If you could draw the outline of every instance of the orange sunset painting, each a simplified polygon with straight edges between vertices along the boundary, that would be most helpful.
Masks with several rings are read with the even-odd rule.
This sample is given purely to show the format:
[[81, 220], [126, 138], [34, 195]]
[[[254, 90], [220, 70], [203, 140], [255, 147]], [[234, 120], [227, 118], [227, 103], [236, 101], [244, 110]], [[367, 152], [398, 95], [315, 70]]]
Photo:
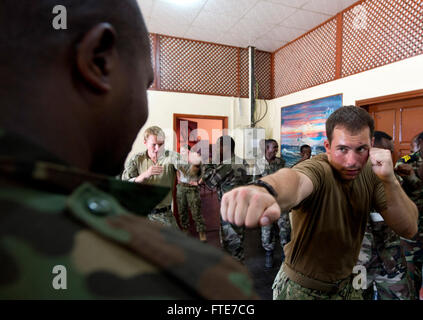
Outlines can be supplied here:
[[325, 129], [325, 123], [330, 114], [342, 106], [342, 94], [332, 96], [302, 103], [283, 108], [281, 108], [281, 155], [286, 161], [286, 167], [290, 167], [300, 159], [300, 146], [307, 143], [312, 149], [312, 156], [325, 151], [323, 143], [326, 138]]

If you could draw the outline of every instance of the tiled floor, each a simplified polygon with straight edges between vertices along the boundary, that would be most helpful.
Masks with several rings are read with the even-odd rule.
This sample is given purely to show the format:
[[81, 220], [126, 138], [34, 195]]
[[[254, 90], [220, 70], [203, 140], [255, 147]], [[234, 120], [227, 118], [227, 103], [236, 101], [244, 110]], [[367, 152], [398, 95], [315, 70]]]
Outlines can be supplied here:
[[250, 229], [246, 231], [245, 240], [245, 265], [249, 270], [254, 281], [256, 291], [262, 299], [271, 300], [272, 298], [272, 288], [273, 281], [281, 265], [281, 248], [277, 238], [274, 255], [274, 261], [273, 268], [267, 271], [264, 267], [265, 258], [264, 257], [264, 250], [261, 246], [260, 229]]
[[[264, 270], [264, 249], [261, 247], [260, 228], [250, 229], [246, 231], [244, 243], [245, 249], [245, 265], [248, 269], [254, 281], [256, 291], [262, 299], [272, 299], [272, 291], [271, 286], [280, 266], [280, 258], [281, 248], [277, 244], [274, 255], [274, 267], [269, 270]], [[219, 205], [216, 193], [210, 191], [203, 187], [201, 188], [202, 204], [202, 212], [206, 222], [208, 243], [220, 248], [219, 233], [219, 226], [220, 222], [219, 217]], [[193, 221], [191, 219], [191, 233], [194, 237], [198, 237]]]

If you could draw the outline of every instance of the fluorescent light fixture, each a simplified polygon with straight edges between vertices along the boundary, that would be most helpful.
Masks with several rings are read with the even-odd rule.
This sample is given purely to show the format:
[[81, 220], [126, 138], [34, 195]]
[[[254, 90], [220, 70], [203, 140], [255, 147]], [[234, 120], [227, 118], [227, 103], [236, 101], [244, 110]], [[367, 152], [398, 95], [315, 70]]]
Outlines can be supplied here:
[[160, 0], [162, 1], [178, 5], [184, 6], [188, 6], [196, 3], [200, 1], [201, 0]]

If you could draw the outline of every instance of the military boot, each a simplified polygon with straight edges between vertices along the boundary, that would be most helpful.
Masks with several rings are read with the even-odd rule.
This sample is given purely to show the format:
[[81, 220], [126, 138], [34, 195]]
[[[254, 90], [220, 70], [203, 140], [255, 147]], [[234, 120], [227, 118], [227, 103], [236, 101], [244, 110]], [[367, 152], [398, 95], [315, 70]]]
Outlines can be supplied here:
[[199, 232], [199, 238], [201, 242], [207, 242], [207, 240], [206, 233], [204, 232]]
[[267, 269], [271, 269], [273, 266], [273, 250], [271, 251], [266, 251], [265, 256], [265, 268]]

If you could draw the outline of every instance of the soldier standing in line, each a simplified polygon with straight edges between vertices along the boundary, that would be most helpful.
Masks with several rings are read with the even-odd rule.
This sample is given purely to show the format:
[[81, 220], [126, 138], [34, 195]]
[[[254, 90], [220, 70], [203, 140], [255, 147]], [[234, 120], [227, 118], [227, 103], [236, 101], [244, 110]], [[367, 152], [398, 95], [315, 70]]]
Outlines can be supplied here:
[[[283, 228], [280, 228], [280, 238], [283, 239], [287, 239], [285, 240], [285, 244], [289, 242], [291, 237], [291, 231], [292, 211], [290, 211], [286, 216], [282, 214], [282, 216], [284, 216], [283, 224]], [[311, 147], [307, 144], [304, 144], [300, 146], [300, 155], [301, 157], [299, 161], [292, 166], [293, 167], [298, 164], [302, 162], [311, 158], [312, 151]], [[283, 259], [284, 257], [284, 250], [283, 252]]]
[[[372, 300], [375, 295], [373, 288], [376, 287], [378, 300], [410, 300], [412, 291], [410, 285], [410, 279], [407, 272], [407, 265], [404, 253], [404, 250], [400, 244], [400, 238], [391, 228], [386, 225], [382, 216], [376, 212], [371, 212], [367, 224], [357, 264], [365, 266], [367, 277], [367, 289], [364, 290], [363, 295], [364, 299], [368, 300]], [[379, 131], [375, 131], [374, 136], [374, 147], [391, 151], [391, 155], [394, 151], [393, 138], [384, 132]]]
[[310, 146], [306, 144], [302, 145], [301, 144], [300, 151], [301, 159], [292, 166], [294, 166], [299, 163], [305, 160], [307, 160], [311, 158], [311, 155], [312, 151]]
[[[273, 139], [265, 139], [265, 157], [264, 170], [262, 174], [256, 177], [260, 178], [273, 173], [277, 171], [285, 166], [285, 160], [282, 158], [276, 157], [278, 150], [278, 146], [277, 142]], [[265, 268], [270, 270], [273, 266], [273, 257], [275, 245], [275, 235], [277, 231], [277, 227], [275, 223], [269, 225], [261, 227], [261, 238], [262, 246], [265, 251]], [[289, 216], [285, 213], [280, 216], [277, 222], [280, 232], [284, 235], [288, 235], [290, 228], [287, 231], [287, 227], [289, 227], [289, 218], [286, 217]], [[289, 240], [285, 237], [281, 237], [280, 240], [282, 248]], [[284, 259], [284, 255], [282, 250], [282, 262]], [[288, 224], [287, 226], [286, 220], [288, 220]]]
[[[219, 202], [221, 201], [223, 194], [238, 186], [245, 185], [250, 181], [251, 177], [247, 175], [247, 164], [245, 160], [241, 159], [235, 155], [235, 142], [231, 136], [221, 136], [216, 143], [219, 148], [218, 158], [213, 161], [214, 163], [205, 165], [203, 179], [204, 183], [211, 189], [216, 189]], [[220, 230], [220, 239], [222, 247], [232, 255], [238, 261], [243, 262], [245, 258], [243, 244], [244, 240], [245, 228], [224, 221], [220, 218], [221, 223]]]
[[194, 222], [195, 222], [200, 241], [205, 242], [207, 241], [205, 220], [201, 212], [201, 200], [199, 186], [199, 182], [201, 178], [201, 158], [198, 153], [192, 152], [189, 145], [183, 145], [181, 148], [181, 153], [182, 161], [187, 163], [180, 166], [177, 172], [179, 182], [177, 185], [177, 201], [180, 224], [183, 232], [189, 234], [189, 216], [188, 209], [190, 209]]
[[[282, 213], [280, 219], [278, 219], [278, 223], [280, 230], [279, 234], [281, 241], [281, 245], [283, 242], [282, 248], [290, 241], [291, 235], [291, 222], [292, 212], [287, 212], [289, 213]], [[298, 164], [302, 162], [311, 158], [311, 155], [312, 151], [310, 146], [306, 144], [300, 146], [300, 155], [301, 157], [299, 161], [292, 166], [293, 167]], [[282, 262], [283, 262], [285, 258], [284, 251], [282, 251]]]
[[402, 179], [402, 186], [404, 190], [417, 206], [419, 212], [418, 223], [418, 234], [412, 239], [401, 239], [405, 252], [407, 263], [408, 271], [414, 285], [413, 292], [413, 298], [418, 299], [419, 295], [419, 291], [422, 286], [422, 276], [421, 272], [423, 263], [423, 131], [412, 140], [412, 153], [403, 157], [397, 161], [395, 168], [396, 172]]

